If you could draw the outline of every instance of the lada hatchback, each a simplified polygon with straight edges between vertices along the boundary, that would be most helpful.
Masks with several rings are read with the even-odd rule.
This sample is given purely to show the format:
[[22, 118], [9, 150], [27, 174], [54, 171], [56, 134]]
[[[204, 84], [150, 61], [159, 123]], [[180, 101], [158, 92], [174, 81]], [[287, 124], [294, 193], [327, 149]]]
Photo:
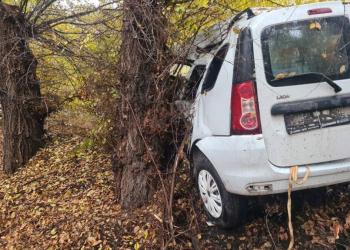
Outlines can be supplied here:
[[349, 5], [341, 2], [324, 2], [263, 11], [256, 15], [250, 8], [236, 16], [225, 24], [225, 33], [221, 35], [215, 34], [215, 41], [200, 48], [201, 54], [193, 63], [190, 73], [191, 82], [196, 80], [199, 84], [193, 107], [193, 127], [190, 152], [196, 182], [205, 208], [211, 220], [222, 227], [231, 227], [237, 225], [245, 215], [247, 196], [266, 195], [287, 192], [291, 167], [298, 166], [300, 178], [309, 168], [310, 172], [308, 180], [296, 189], [308, 189], [350, 181], [350, 38]]

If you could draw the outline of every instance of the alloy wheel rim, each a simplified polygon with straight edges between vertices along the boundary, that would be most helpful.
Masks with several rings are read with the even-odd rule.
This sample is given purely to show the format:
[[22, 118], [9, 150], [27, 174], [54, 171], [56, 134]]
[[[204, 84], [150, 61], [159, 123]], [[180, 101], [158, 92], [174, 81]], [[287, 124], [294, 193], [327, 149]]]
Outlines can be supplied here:
[[222, 212], [222, 200], [218, 186], [215, 180], [209, 172], [205, 170], [201, 170], [199, 173], [198, 178], [198, 184], [201, 197], [207, 210], [211, 216], [215, 218], [219, 218], [221, 216]]

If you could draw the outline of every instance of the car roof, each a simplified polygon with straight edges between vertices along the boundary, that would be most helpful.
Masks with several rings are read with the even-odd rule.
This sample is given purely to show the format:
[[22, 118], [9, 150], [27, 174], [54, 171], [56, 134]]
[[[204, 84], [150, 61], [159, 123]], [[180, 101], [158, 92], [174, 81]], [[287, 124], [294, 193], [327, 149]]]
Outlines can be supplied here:
[[[221, 43], [222, 42], [227, 39], [227, 31], [235, 16], [234, 16], [226, 20], [218, 23], [208, 28], [196, 35], [196, 38], [192, 42], [192, 47], [189, 54], [188, 59], [194, 61], [195, 61], [206, 54], [206, 52], [200, 52], [200, 50], [205, 50], [204, 48], [212, 46], [211, 53], [215, 52], [218, 48]], [[260, 7], [250, 8], [256, 16], [254, 18], [258, 15], [262, 14], [262, 13], [270, 11], [276, 8]], [[246, 21], [248, 21], [248, 16], [244, 14], [234, 26], [238, 27], [242, 27], [246, 25]]]
[[267, 26], [272, 23], [282, 23], [295, 21], [299, 20], [310, 19], [320, 17], [320, 15], [308, 15], [308, 10], [320, 8], [331, 8], [334, 12], [326, 14], [320, 14], [324, 17], [331, 16], [335, 14], [333, 13], [340, 10], [345, 11], [344, 3], [341, 1], [328, 1], [326, 2], [310, 3], [308, 4], [298, 5], [280, 8], [270, 9], [272, 10], [262, 12], [261, 14], [254, 17], [248, 20], [244, 20], [242, 23], [247, 26]]
[[[311, 19], [317, 17], [317, 15], [313, 16], [307, 16], [307, 11], [316, 8], [321, 8], [344, 9], [344, 3], [341, 1], [326, 1], [328, 2], [308, 3], [310, 4], [297, 5], [286, 7], [255, 7], [251, 9], [255, 16], [249, 18], [249, 15], [244, 15], [231, 27], [240, 30], [247, 27], [262, 26], [267, 26], [273, 23], [301, 20], [307, 18]], [[188, 58], [193, 61], [209, 61], [213, 54], [219, 49], [220, 45], [229, 41], [230, 37], [226, 32], [226, 36], [224, 37], [226, 31], [227, 31], [234, 17], [227, 20], [216, 24], [202, 32], [199, 33], [194, 40], [191, 51], [190, 52]], [[210, 46], [214, 47], [210, 51], [202, 52], [201, 54], [200, 50]], [[322, 14], [322, 16], [333, 15], [332, 14]], [[203, 60], [200, 58], [205, 57]]]

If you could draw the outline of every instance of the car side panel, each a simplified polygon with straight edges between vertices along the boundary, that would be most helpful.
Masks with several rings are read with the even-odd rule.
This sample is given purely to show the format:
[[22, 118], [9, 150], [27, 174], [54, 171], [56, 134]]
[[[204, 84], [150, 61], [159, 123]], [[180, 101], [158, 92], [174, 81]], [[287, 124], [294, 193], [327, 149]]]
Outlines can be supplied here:
[[207, 92], [201, 93], [200, 96], [202, 111], [200, 114], [202, 117], [202, 121], [210, 130], [212, 135], [229, 135], [230, 131], [230, 106], [231, 90], [233, 74], [233, 52], [232, 45], [227, 54], [220, 71], [216, 82], [214, 88]]
[[193, 118], [192, 122], [193, 126], [192, 139], [191, 144], [200, 139], [213, 135], [226, 136], [230, 135], [231, 101], [231, 93], [233, 74], [233, 65], [237, 38], [237, 34], [231, 34], [228, 40], [230, 43], [230, 47], [222, 66], [216, 82], [214, 88], [207, 92], [201, 94], [203, 79], [198, 90], [197, 96], [192, 109]]

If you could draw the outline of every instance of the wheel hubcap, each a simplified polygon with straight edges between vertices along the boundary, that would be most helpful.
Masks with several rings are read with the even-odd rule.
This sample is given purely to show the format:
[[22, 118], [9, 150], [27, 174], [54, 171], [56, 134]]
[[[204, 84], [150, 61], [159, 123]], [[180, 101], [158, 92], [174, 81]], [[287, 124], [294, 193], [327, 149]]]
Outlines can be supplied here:
[[198, 184], [201, 197], [207, 210], [210, 214], [211, 216], [215, 218], [219, 218], [221, 216], [222, 212], [222, 201], [219, 189], [217, 184], [212, 176], [209, 172], [205, 170], [201, 170], [199, 173], [198, 178]]

